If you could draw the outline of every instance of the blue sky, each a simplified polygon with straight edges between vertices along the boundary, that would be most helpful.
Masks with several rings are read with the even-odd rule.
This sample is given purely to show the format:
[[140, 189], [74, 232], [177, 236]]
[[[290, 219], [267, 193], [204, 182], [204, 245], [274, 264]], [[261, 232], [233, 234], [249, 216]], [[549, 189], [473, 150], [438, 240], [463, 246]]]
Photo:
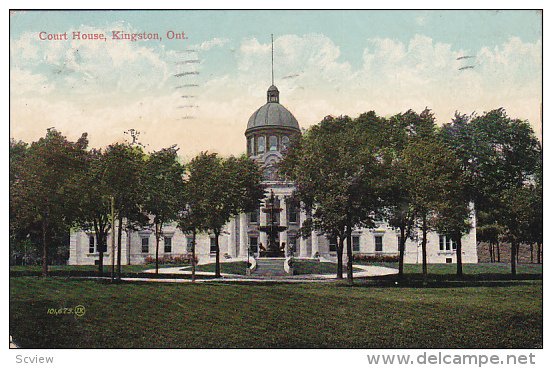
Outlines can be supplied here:
[[[12, 138], [33, 140], [43, 135], [46, 127], [55, 126], [70, 136], [78, 136], [80, 131], [89, 131], [92, 145], [101, 146], [123, 139], [125, 129], [136, 128], [143, 132], [142, 139], [153, 148], [178, 143], [184, 156], [208, 149], [227, 154], [244, 151], [243, 131], [250, 114], [265, 101], [265, 92], [270, 83], [270, 33], [275, 36], [275, 76], [284, 104], [294, 113], [303, 127], [308, 127], [327, 115], [356, 114], [373, 109], [382, 116], [413, 108], [419, 110], [426, 106], [434, 110], [440, 123], [449, 121], [455, 110], [482, 112], [502, 105], [513, 116], [529, 120], [540, 135], [541, 46], [542, 42], [541, 13], [533, 11], [308, 11], [107, 11], [23, 12], [10, 17], [11, 107]], [[109, 33], [114, 30], [157, 32], [163, 37], [168, 30], [183, 31], [190, 37], [186, 41], [98, 42], [52, 42], [38, 40], [38, 32], [62, 33], [77, 30]], [[192, 111], [177, 107], [183, 105], [181, 90], [175, 88], [181, 81], [173, 75], [188, 70], [199, 71], [198, 76], [188, 78], [186, 83], [199, 84], [197, 88], [185, 94], [195, 96]], [[176, 63], [188, 56], [196, 56], [202, 63], [184, 68]], [[190, 49], [198, 50], [192, 55], [180, 53]], [[194, 119], [182, 120], [183, 115], [193, 115]], [[461, 56], [475, 56], [470, 59], [456, 60]], [[475, 66], [470, 69], [458, 70], [465, 66]]]

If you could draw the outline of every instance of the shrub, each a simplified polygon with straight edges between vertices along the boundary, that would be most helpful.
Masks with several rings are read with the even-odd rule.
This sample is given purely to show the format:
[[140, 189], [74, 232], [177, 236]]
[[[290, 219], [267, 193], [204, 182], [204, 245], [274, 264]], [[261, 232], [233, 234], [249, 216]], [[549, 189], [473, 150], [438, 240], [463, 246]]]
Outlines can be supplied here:
[[[166, 264], [187, 264], [191, 263], [192, 258], [192, 254], [185, 254], [181, 255], [164, 255], [159, 257], [159, 264], [165, 265]], [[144, 260], [146, 264], [155, 264], [155, 257], [151, 256], [147, 256]], [[196, 257], [196, 264], [197, 262], [197, 255]]]
[[353, 260], [360, 261], [379, 263], [384, 262], [398, 262], [399, 260], [399, 255], [380, 255], [354, 254], [353, 256]]

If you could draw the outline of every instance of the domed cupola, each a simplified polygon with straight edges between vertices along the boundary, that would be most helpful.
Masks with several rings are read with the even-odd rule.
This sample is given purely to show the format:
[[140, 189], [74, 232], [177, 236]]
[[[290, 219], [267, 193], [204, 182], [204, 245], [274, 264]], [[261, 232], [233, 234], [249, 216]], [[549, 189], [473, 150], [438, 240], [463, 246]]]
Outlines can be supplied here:
[[267, 93], [267, 103], [279, 103], [279, 92], [276, 86], [272, 85], [271, 85], [268, 90]]
[[278, 89], [274, 84], [274, 74], [272, 70], [272, 84], [267, 91], [267, 102], [253, 113], [249, 119], [245, 133], [247, 140], [247, 154], [262, 165], [264, 174], [264, 179], [268, 181], [279, 181], [276, 169], [276, 164], [281, 158], [293, 138], [301, 134], [301, 131], [297, 120], [290, 111], [280, 104], [279, 93]]

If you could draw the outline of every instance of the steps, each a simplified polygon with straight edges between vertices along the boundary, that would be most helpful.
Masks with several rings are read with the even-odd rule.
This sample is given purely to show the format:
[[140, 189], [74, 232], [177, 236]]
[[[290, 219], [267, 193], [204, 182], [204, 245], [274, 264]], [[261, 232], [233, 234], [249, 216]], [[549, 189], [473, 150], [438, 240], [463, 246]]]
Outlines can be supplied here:
[[257, 258], [257, 267], [255, 271], [254, 271], [252, 275], [257, 276], [285, 276], [288, 274], [284, 270], [284, 264], [285, 258]]

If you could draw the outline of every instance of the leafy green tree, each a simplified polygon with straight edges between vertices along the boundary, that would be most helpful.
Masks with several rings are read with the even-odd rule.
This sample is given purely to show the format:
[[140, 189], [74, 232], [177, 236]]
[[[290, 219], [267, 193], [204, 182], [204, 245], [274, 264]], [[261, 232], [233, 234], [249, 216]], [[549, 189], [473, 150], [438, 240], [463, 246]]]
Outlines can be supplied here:
[[50, 247], [50, 240], [54, 238], [56, 233], [65, 232], [76, 217], [76, 209], [78, 205], [78, 193], [73, 176], [84, 168], [85, 150], [88, 143], [87, 135], [83, 134], [76, 142], [68, 141], [61, 133], [54, 129], [49, 129], [46, 136], [31, 144], [21, 161], [15, 178], [11, 186], [10, 207], [10, 212], [14, 216], [9, 220], [14, 222], [14, 228], [29, 228], [36, 225], [40, 228], [42, 249], [42, 276], [48, 276], [48, 255]]
[[[514, 213], [507, 213], [513, 208], [503, 205], [504, 193], [515, 194], [523, 190], [527, 183], [533, 181], [538, 165], [541, 152], [541, 146], [528, 122], [510, 118], [504, 109], [500, 108], [486, 113], [480, 116], [474, 115], [469, 116], [457, 114], [451, 123], [444, 126], [442, 132], [442, 136], [448, 146], [452, 148], [462, 164], [463, 169], [467, 175], [469, 196], [475, 204], [476, 213], [485, 213], [490, 216], [477, 216], [478, 226], [497, 225], [503, 228], [509, 239], [521, 240], [511, 235], [517, 230], [508, 228], [508, 224], [515, 224], [515, 217], [508, 219]], [[517, 244], [511, 244], [516, 252]], [[512, 264], [512, 274], [516, 267]]]
[[[120, 278], [121, 270], [121, 255], [123, 223], [126, 219], [127, 227], [132, 227], [133, 223], [138, 227], [147, 226], [149, 220], [142, 209], [144, 196], [143, 174], [146, 157], [141, 147], [120, 143], [116, 143], [107, 147], [105, 151], [105, 178], [109, 191], [109, 195], [114, 197], [115, 211], [115, 216], [118, 221], [117, 238], [117, 254], [111, 255], [117, 259], [117, 273]], [[115, 237], [115, 231], [111, 232]]]
[[351, 284], [353, 280], [352, 267], [352, 230], [357, 227], [374, 227], [374, 214], [379, 208], [379, 180], [382, 169], [379, 140], [383, 121], [373, 111], [360, 116], [354, 120], [346, 116], [336, 117], [327, 117], [319, 124], [312, 127], [296, 142], [291, 147], [278, 168], [281, 173], [296, 183], [296, 198], [303, 202], [306, 210], [312, 211], [312, 218], [306, 225], [337, 239], [337, 277], [342, 279], [343, 248], [344, 240], [347, 244], [347, 278]]
[[[424, 137], [411, 141], [403, 152], [405, 162], [409, 168], [406, 176], [407, 182], [411, 190], [411, 203], [422, 233], [422, 252], [424, 281], [427, 279], [427, 233], [435, 227], [439, 211], [443, 211], [452, 191], [451, 187], [461, 178], [458, 169], [454, 153], [435, 137]], [[460, 217], [455, 212], [454, 221], [461, 222]]]
[[107, 250], [107, 240], [111, 225], [110, 218], [111, 206], [110, 195], [111, 191], [106, 180], [106, 156], [101, 150], [93, 149], [86, 153], [84, 170], [74, 178], [76, 179], [79, 193], [79, 204], [78, 208], [79, 212], [75, 222], [80, 229], [94, 231], [97, 248], [99, 255], [99, 273], [102, 274], [104, 269], [104, 254]]
[[430, 110], [426, 108], [419, 114], [412, 110], [392, 116], [386, 122], [385, 130], [379, 134], [384, 138], [382, 145], [382, 156], [387, 164], [383, 177], [382, 183], [386, 183], [383, 189], [384, 206], [383, 213], [388, 225], [399, 230], [399, 277], [404, 276], [404, 260], [406, 240], [412, 238], [415, 225], [416, 213], [412, 204], [411, 193], [412, 188], [408, 185], [407, 174], [409, 167], [405, 164], [403, 151], [411, 140], [434, 136], [436, 128], [434, 117]]
[[201, 196], [194, 198], [197, 202], [193, 203], [197, 210], [197, 214], [201, 214], [201, 230], [213, 232], [215, 242], [215, 277], [220, 277], [220, 254], [219, 239], [224, 227], [232, 216], [236, 216], [241, 212], [248, 212], [258, 207], [260, 201], [264, 196], [264, 189], [261, 183], [262, 176], [258, 165], [245, 156], [237, 158], [233, 157], [225, 159], [214, 153], [203, 152], [191, 160], [188, 168], [189, 174], [187, 182], [196, 181], [192, 184], [200, 188]]
[[142, 180], [144, 197], [143, 200], [143, 210], [149, 214], [154, 231], [156, 243], [155, 254], [156, 263], [155, 264], [156, 273], [158, 273], [159, 263], [159, 243], [160, 239], [163, 234], [163, 226], [168, 223], [176, 220], [180, 209], [181, 192], [183, 188], [183, 175], [184, 169], [178, 159], [176, 146], [172, 146], [152, 153], [146, 160]]

